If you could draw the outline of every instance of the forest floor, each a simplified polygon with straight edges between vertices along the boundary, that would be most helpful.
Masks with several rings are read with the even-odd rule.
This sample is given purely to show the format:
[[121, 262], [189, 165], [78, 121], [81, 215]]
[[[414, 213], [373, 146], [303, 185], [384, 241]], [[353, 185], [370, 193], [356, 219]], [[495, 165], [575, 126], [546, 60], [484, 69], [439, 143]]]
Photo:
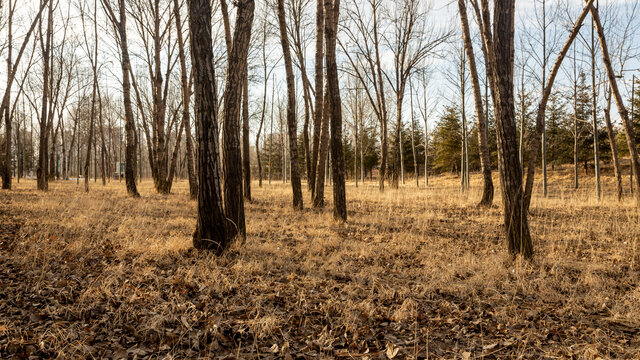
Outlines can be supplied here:
[[[127, 198], [124, 184], [113, 180], [105, 187], [92, 181], [89, 195], [73, 182], [52, 182], [48, 193], [37, 192], [33, 181], [14, 182], [14, 191], [0, 191], [0, 358], [72, 358], [357, 359], [387, 359], [574, 358], [579, 359], [640, 358], [640, 214], [629, 196], [620, 204], [613, 198], [613, 179], [604, 177], [605, 200], [595, 201], [592, 178], [575, 191], [568, 171], [551, 174], [549, 198], [534, 197], [530, 219], [536, 258], [530, 263], [507, 255], [498, 180], [495, 204], [490, 210], [474, 207], [479, 198], [480, 176], [472, 175], [472, 192], [461, 194], [456, 176], [432, 177], [429, 189], [417, 188], [413, 178], [399, 189], [379, 193], [376, 182], [347, 186], [349, 223], [339, 225], [332, 220], [331, 190], [327, 193], [328, 205], [323, 211], [293, 211], [290, 186], [275, 181], [260, 188], [253, 182], [253, 201], [246, 204], [248, 237], [244, 244], [236, 244], [221, 258], [192, 249], [191, 235], [195, 225], [195, 202], [188, 199], [186, 181], [176, 182], [173, 195], [156, 195], [149, 179], [140, 184], [142, 199]], [[305, 189], [305, 207], [311, 202]]]

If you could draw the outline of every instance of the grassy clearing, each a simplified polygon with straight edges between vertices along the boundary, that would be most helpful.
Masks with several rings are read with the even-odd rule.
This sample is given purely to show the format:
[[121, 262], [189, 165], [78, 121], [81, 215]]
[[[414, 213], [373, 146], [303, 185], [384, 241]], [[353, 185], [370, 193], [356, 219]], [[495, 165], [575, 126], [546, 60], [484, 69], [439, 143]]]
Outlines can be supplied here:
[[[350, 181], [347, 191], [349, 223], [341, 225], [332, 221], [330, 189], [326, 210], [292, 211], [290, 186], [276, 181], [261, 188], [253, 184], [254, 201], [247, 204], [247, 242], [235, 245], [220, 259], [191, 249], [191, 234], [195, 225], [195, 202], [189, 201], [186, 181], [176, 182], [173, 195], [156, 195], [149, 179], [140, 185], [142, 200], [127, 198], [123, 183], [113, 182], [105, 187], [94, 183], [88, 195], [73, 182], [53, 182], [47, 194], [37, 192], [33, 181], [21, 181], [12, 192], [0, 191], [0, 358], [28, 356], [72, 358], [147, 358], [151, 356], [178, 358], [272, 359], [394, 358], [640, 358], [640, 218], [632, 200], [615, 201], [612, 178], [604, 177], [605, 199], [596, 202], [592, 179], [585, 180], [578, 191], [572, 189], [569, 171], [552, 173], [549, 198], [533, 197], [531, 220], [536, 255], [533, 264], [508, 257], [502, 233], [502, 210], [498, 188], [493, 209], [476, 209], [481, 178], [472, 175], [472, 192], [461, 195], [457, 178], [448, 175], [431, 178], [430, 189], [416, 189], [414, 179], [400, 189], [379, 193], [373, 181], [355, 188]], [[305, 207], [311, 203], [305, 192]]]

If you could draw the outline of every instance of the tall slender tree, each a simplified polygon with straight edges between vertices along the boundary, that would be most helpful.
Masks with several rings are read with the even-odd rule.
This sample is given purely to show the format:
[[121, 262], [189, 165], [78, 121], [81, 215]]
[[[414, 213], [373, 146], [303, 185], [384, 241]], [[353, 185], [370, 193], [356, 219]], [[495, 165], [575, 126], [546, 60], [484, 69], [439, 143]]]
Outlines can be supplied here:
[[347, 221], [347, 215], [345, 189], [344, 160], [342, 141], [342, 105], [340, 95], [337, 61], [336, 58], [336, 48], [340, 0], [325, 0], [325, 25], [327, 78], [331, 115], [331, 159], [333, 183], [334, 217], [336, 220]]
[[122, 75], [123, 97], [124, 103], [126, 144], [125, 149], [125, 176], [127, 191], [130, 196], [135, 197], [140, 197], [135, 181], [136, 177], [136, 173], [137, 157], [136, 153], [137, 141], [135, 121], [131, 99], [131, 78], [130, 80], [131, 66], [129, 52], [127, 32], [127, 13], [125, 0], [118, 0], [117, 15], [115, 12], [111, 3], [112, 0], [101, 0], [106, 13], [115, 30], [120, 48]]
[[478, 136], [481, 166], [483, 177], [483, 191], [479, 206], [490, 207], [493, 202], [494, 190], [492, 178], [490, 157], [488, 144], [486, 115], [483, 108], [479, 79], [471, 37], [466, 8], [466, 0], [458, 0], [458, 7], [461, 20], [464, 46], [471, 79], [474, 99], [474, 103], [478, 125]]
[[181, 18], [181, 5], [178, 0], [173, 0], [173, 8], [176, 27], [180, 66], [180, 73], [182, 96], [182, 122], [184, 123], [185, 139], [187, 169], [190, 193], [190, 199], [197, 199], [198, 189], [196, 174], [194, 166], [194, 153], [192, 139], [191, 128], [190, 109], [192, 81], [193, 77], [189, 76], [187, 69], [185, 43], [183, 36], [183, 24]]
[[277, 5], [277, 11], [281, 43], [286, 72], [287, 94], [287, 108], [286, 113], [288, 132], [291, 178], [291, 182], [293, 193], [293, 207], [296, 209], [303, 209], [303, 202], [297, 148], [297, 131], [296, 112], [295, 83], [290, 46], [287, 32], [286, 17], [284, 4], [284, 0], [278, 0]]

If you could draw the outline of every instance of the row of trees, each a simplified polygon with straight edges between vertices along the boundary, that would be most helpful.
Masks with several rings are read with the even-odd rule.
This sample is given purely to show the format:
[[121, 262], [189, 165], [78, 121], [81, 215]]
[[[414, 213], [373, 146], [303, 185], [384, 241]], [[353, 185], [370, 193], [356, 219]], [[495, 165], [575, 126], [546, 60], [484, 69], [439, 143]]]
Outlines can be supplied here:
[[[469, 171], [479, 169], [483, 176], [483, 193], [479, 206], [491, 206], [493, 199], [492, 169], [500, 170], [509, 251], [530, 257], [532, 253], [527, 217], [537, 164], [540, 158], [545, 195], [547, 162], [566, 162], [572, 155], [576, 170], [592, 151], [598, 182], [601, 144], [611, 158], [621, 185], [619, 135], [611, 119], [611, 102], [617, 106], [637, 187], [640, 183], [633, 117], [629, 117], [617, 83], [632, 52], [626, 41], [631, 35], [630, 25], [618, 35], [607, 34], [592, 0], [572, 19], [570, 8], [555, 4], [550, 16], [546, 1], [537, 2], [541, 38], [526, 33], [516, 42], [515, 1], [457, 0], [460, 34], [436, 21], [439, 11], [425, 0], [404, 0], [391, 4], [378, 0], [350, 0], [341, 5], [339, 0], [265, 2], [258, 12], [255, 0], [235, 1], [231, 12], [226, 0], [212, 3], [201, 0], [147, 0], [98, 0], [91, 2], [38, 1], [14, 56], [13, 22], [18, 10], [18, 0], [4, 3], [2, 29], [7, 32], [8, 74], [1, 112], [4, 126], [2, 165], [3, 187], [11, 188], [11, 173], [24, 171], [26, 159], [35, 160], [38, 188], [46, 191], [51, 178], [83, 174], [85, 191], [89, 191], [90, 170], [101, 173], [104, 184], [118, 163], [123, 164], [128, 194], [139, 198], [136, 181], [146, 164], [158, 193], [170, 193], [176, 173], [186, 171], [192, 198], [198, 198], [198, 224], [193, 245], [222, 252], [235, 236], [245, 236], [244, 201], [251, 201], [251, 135], [255, 136], [257, 175], [261, 186], [265, 168], [269, 177], [277, 171], [291, 182], [294, 209], [303, 209], [302, 179], [306, 178], [313, 207], [323, 207], [326, 176], [331, 176], [335, 219], [346, 221], [345, 173], [363, 178], [377, 169], [380, 190], [399, 187], [407, 172], [422, 173], [426, 186], [429, 171], [460, 170], [462, 190], [469, 188]], [[435, 106], [432, 84], [441, 84], [434, 71], [449, 60], [455, 70], [444, 78], [455, 88], [438, 120], [430, 124]], [[560, 71], [573, 81], [572, 108], [567, 93], [553, 88]], [[522, 57], [520, 87], [516, 90], [515, 45], [525, 48], [528, 40], [530, 54]], [[596, 39], [607, 78], [596, 81]], [[577, 64], [586, 54], [590, 57], [591, 78]], [[566, 56], [573, 60], [573, 78], [562, 64]], [[306, 53], [314, 43], [313, 76]], [[591, 18], [590, 39], [582, 29], [587, 16]], [[615, 70], [606, 36], [614, 40]], [[526, 85], [537, 77], [541, 92]], [[254, 84], [262, 84], [262, 99], [250, 95], [261, 93]], [[553, 31], [562, 23], [570, 32]], [[473, 110], [467, 108], [467, 96], [472, 96]], [[527, 65], [527, 58], [534, 59], [540, 67]], [[576, 38], [584, 49], [577, 56]], [[285, 79], [282, 85], [275, 80], [276, 74]], [[599, 93], [605, 93], [604, 101], [596, 100]], [[121, 94], [117, 106], [113, 93]]]

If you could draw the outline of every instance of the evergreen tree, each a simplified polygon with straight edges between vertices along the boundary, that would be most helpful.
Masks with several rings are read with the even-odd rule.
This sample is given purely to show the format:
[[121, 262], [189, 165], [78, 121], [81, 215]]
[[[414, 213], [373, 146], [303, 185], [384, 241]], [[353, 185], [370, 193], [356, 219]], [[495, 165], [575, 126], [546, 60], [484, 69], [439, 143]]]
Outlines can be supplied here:
[[458, 109], [453, 106], [446, 106], [442, 115], [433, 132], [433, 136], [432, 143], [434, 148], [432, 164], [433, 168], [436, 172], [454, 171], [455, 172], [459, 170], [460, 162], [460, 150], [462, 142], [462, 137], [461, 132], [462, 128]]
[[[633, 96], [628, 100], [631, 105], [633, 99], [633, 106], [629, 106], [628, 110], [631, 114], [631, 119], [633, 127], [636, 143], [640, 142], [640, 78], [635, 78], [634, 92]], [[626, 154], [628, 154], [629, 150], [624, 148], [628, 147], [625, 145], [619, 148], [621, 150]], [[631, 112], [632, 108], [633, 107], [633, 114]]]

